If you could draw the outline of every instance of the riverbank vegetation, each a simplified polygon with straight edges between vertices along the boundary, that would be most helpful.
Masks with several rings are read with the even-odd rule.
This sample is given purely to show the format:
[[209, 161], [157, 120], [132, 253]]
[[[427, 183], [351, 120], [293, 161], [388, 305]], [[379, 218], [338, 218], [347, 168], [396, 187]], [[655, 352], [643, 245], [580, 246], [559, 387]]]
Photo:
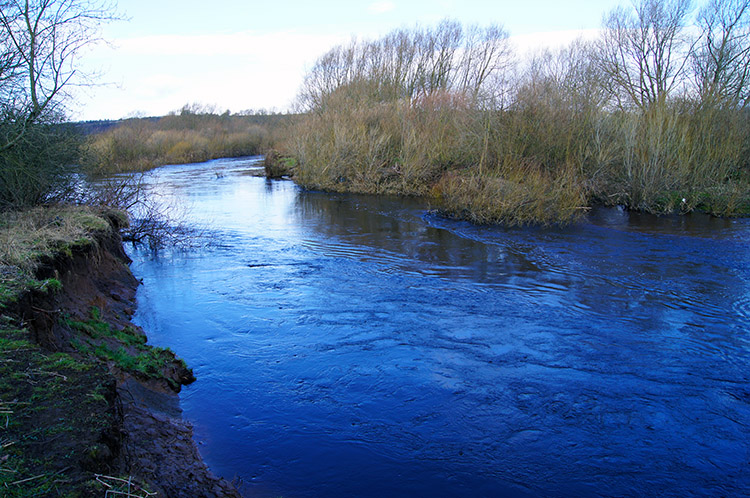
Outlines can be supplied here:
[[144, 171], [161, 165], [200, 162], [223, 157], [235, 157], [261, 154], [269, 148], [280, 128], [289, 120], [289, 116], [276, 114], [241, 114], [219, 113], [212, 108], [196, 105], [186, 105], [178, 112], [159, 118], [136, 118], [128, 119], [105, 131], [91, 135], [83, 147], [82, 161], [88, 172], [100, 175], [110, 173]]
[[85, 207], [39, 207], [21, 212], [0, 212], [0, 487], [2, 496], [17, 497], [46, 496], [102, 496], [106, 490], [101, 474], [119, 474], [126, 468], [118, 458], [123, 436], [120, 432], [121, 418], [116, 400], [116, 376], [128, 375], [175, 390], [194, 379], [190, 370], [168, 350], [149, 346], [142, 331], [130, 325], [128, 320], [132, 310], [131, 298], [137, 283], [125, 265], [110, 251], [122, 252], [115, 231], [124, 218], [121, 213]]
[[[81, 141], [73, 126], [65, 124], [66, 88], [75, 82], [85, 83], [77, 63], [83, 49], [97, 41], [100, 24], [115, 19], [114, 5], [106, 0], [6, 0], [0, 6], [0, 495], [10, 497], [69, 496], [101, 496], [123, 488], [112, 483], [127, 482], [128, 496], [147, 496], [134, 479], [123, 442], [124, 403], [117, 391], [117, 380], [131, 377], [173, 390], [193, 380], [191, 371], [168, 350], [147, 346], [143, 332], [129, 324], [137, 282], [127, 267], [118, 230], [127, 226], [127, 214], [107, 207], [73, 205], [105, 199], [100, 189], [91, 189], [77, 165]], [[121, 205], [126, 197], [133, 205], [132, 189], [107, 189]]]
[[298, 102], [305, 115], [278, 146], [283, 164], [293, 167], [294, 178], [305, 187], [338, 191], [430, 196], [443, 213], [483, 223], [567, 223], [580, 217], [592, 203], [610, 204], [655, 213], [702, 211], [718, 215], [749, 214], [750, 208], [750, 2], [746, 0], [710, 1], [694, 11], [687, 0], [641, 0], [629, 8], [617, 8], [605, 16], [600, 38], [593, 41], [579, 40], [559, 51], [545, 51], [523, 60], [517, 57], [506, 33], [500, 26], [466, 28], [448, 20], [433, 28], [400, 29], [374, 41], [356, 41], [332, 49], [318, 60], [307, 75]]
[[75, 189], [74, 167], [78, 153], [77, 142], [69, 127], [62, 126], [68, 99], [66, 91], [70, 83], [87, 81], [77, 66], [77, 60], [83, 49], [97, 41], [100, 24], [115, 19], [113, 4], [106, 0], [83, 1], [61, 0], [27, 2], [16, 0], [3, 1], [0, 11], [0, 210], [12, 210], [65, 200]]
[[60, 285], [56, 278], [37, 280], [36, 271], [45, 258], [57, 251], [70, 252], [74, 246], [93, 243], [90, 234], [95, 231], [109, 229], [109, 223], [101, 215], [90, 208], [82, 207], [53, 207], [47, 208], [38, 207], [21, 211], [7, 211], [0, 214], [0, 303], [16, 301], [21, 294], [30, 290], [54, 290]]

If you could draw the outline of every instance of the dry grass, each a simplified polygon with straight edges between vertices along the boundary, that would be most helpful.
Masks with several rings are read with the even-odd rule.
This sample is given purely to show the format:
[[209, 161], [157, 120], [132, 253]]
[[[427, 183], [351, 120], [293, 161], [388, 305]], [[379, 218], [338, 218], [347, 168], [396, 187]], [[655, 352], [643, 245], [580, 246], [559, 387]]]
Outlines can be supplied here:
[[146, 498], [157, 495], [158, 493], [148, 491], [135, 482], [131, 476], [126, 479], [97, 474], [94, 479], [105, 488], [105, 498], [114, 497], [139, 498]]
[[0, 265], [13, 266], [26, 270], [32, 269], [40, 255], [49, 253], [63, 246], [87, 240], [92, 231], [106, 230], [111, 225], [95, 209], [87, 207], [39, 207], [20, 212], [8, 212], [0, 214]]
[[223, 157], [235, 157], [259, 154], [270, 147], [275, 137], [275, 129], [286, 123], [286, 118], [278, 116], [231, 116], [187, 111], [179, 115], [170, 115], [155, 121], [148, 119], [133, 119], [125, 121], [116, 127], [91, 137], [84, 146], [83, 161], [88, 171], [98, 174], [122, 172], [144, 171], [161, 165], [200, 162]]
[[[597, 46], [578, 42], [557, 53], [543, 53], [513, 75], [509, 82], [481, 93], [502, 94], [504, 98], [494, 101], [481, 100], [450, 83], [413, 94], [407, 91], [385, 92], [380, 74], [393, 68], [357, 45], [335, 49], [320, 60], [310, 76], [322, 76], [332, 63], [330, 57], [355, 51], [358, 57], [335, 59], [359, 76], [335, 82], [309, 77], [301, 97], [317, 94], [319, 98], [307, 99], [311, 109], [281, 143], [280, 153], [295, 160], [294, 178], [305, 187], [335, 191], [431, 196], [445, 213], [481, 223], [499, 222], [513, 225], [563, 223], [576, 220], [587, 207], [597, 203], [624, 205], [630, 209], [656, 213], [702, 211], [722, 215], [750, 215], [750, 115], [745, 108], [712, 106], [689, 94], [663, 100], [645, 109], [627, 109], [615, 106], [606, 90], [613, 84], [603, 80], [597, 65]], [[390, 47], [388, 37], [366, 47]], [[424, 67], [412, 59], [412, 69], [417, 72]]]
[[465, 172], [459, 174], [449, 173], [432, 189], [441, 211], [450, 216], [468, 220], [481, 224], [500, 223], [508, 226], [519, 226], [535, 224], [548, 225], [562, 225], [577, 221], [586, 211], [586, 194], [573, 168], [548, 173], [533, 165], [521, 165], [502, 174], [494, 175]]

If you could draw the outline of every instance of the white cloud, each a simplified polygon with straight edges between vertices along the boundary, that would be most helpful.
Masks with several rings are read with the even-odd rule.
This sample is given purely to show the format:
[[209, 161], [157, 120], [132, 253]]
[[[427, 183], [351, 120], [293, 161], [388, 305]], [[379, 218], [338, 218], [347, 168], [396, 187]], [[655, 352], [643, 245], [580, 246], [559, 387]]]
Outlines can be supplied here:
[[390, 1], [379, 1], [370, 4], [367, 9], [369, 13], [378, 14], [382, 14], [393, 11], [396, 7], [394, 3]]
[[298, 91], [306, 71], [318, 57], [335, 45], [346, 42], [349, 38], [340, 34], [312, 34], [290, 31], [266, 34], [251, 32], [192, 36], [162, 35], [116, 40], [111, 47], [101, 46], [86, 61], [92, 68], [107, 67], [103, 80], [119, 82], [117, 86], [88, 88], [77, 95], [78, 108], [72, 109], [74, 119], [118, 118], [126, 116], [137, 110], [149, 115], [160, 115], [181, 108], [184, 104], [195, 102], [212, 105], [235, 112], [250, 108], [275, 108], [283, 110], [288, 108]]

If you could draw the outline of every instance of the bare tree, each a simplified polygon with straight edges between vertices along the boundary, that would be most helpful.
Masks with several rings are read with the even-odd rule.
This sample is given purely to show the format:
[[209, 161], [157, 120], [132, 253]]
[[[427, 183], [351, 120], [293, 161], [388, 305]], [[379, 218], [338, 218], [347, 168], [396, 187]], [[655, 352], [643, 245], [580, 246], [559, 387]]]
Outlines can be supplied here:
[[[12, 47], [7, 38], [3, 37], [0, 41], [0, 102], [6, 102], [12, 97], [13, 93], [12, 89], [14, 81], [18, 79], [19, 62], [20, 58], [18, 53]], [[4, 4], [0, 4], [0, 13], [4, 8]]]
[[750, 103], [750, 0], [710, 0], [699, 13], [698, 22], [702, 30], [701, 41], [693, 55], [693, 65], [699, 94], [703, 104], [733, 107], [747, 107]]
[[690, 0], [640, 0], [632, 9], [616, 8], [604, 18], [604, 29], [599, 52], [599, 67], [610, 83], [610, 92], [617, 105], [622, 108], [636, 107], [644, 111], [659, 103], [663, 103], [672, 92], [684, 82], [686, 65], [692, 45], [684, 30], [691, 6]]
[[77, 155], [77, 141], [64, 129], [56, 125], [62, 120], [68, 87], [82, 82], [83, 78], [79, 71], [79, 58], [84, 48], [98, 40], [98, 28], [102, 22], [113, 19], [115, 15], [110, 0], [0, 0], [0, 210], [21, 208], [42, 203], [63, 200], [72, 192], [75, 180], [71, 166]]
[[503, 73], [510, 67], [512, 60], [511, 49], [508, 40], [508, 33], [500, 25], [491, 25], [485, 28], [474, 26], [469, 28], [462, 49], [462, 58], [458, 68], [457, 86], [461, 91], [469, 93], [472, 98], [476, 100], [483, 99], [490, 100], [494, 95], [482, 95], [488, 81], [492, 77]]
[[79, 74], [79, 57], [83, 49], [99, 40], [99, 27], [103, 22], [115, 19], [114, 3], [109, 0], [5, 0], [0, 3], [0, 93], [3, 99], [1, 104], [6, 118], [11, 117], [17, 122], [16, 132], [0, 144], [0, 151], [10, 148], [20, 140], [29, 124], [40, 122], [51, 122], [62, 114], [66, 87], [80, 81], [83, 75]]
[[368, 97], [383, 101], [408, 100], [422, 98], [437, 92], [457, 92], [477, 100], [481, 97], [490, 100], [491, 91], [485, 91], [492, 78], [507, 68], [511, 59], [507, 32], [499, 26], [493, 25], [486, 28], [470, 27], [467, 31], [458, 22], [446, 20], [434, 28], [399, 29], [378, 40], [359, 42], [355, 40], [349, 45], [335, 47], [319, 59], [307, 75], [298, 98], [303, 110], [321, 110], [329, 97], [344, 89], [349, 96]]

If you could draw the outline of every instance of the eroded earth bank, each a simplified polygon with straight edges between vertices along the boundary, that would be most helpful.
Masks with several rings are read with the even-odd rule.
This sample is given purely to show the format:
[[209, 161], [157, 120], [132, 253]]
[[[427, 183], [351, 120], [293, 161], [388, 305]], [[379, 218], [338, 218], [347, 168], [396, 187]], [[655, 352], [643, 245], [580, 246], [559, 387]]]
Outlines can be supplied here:
[[85, 237], [72, 242], [57, 243], [54, 250], [38, 256], [34, 278], [19, 292], [8, 291], [12, 268], [4, 265], [2, 319], [0, 334], [0, 495], [12, 497], [39, 496], [104, 496], [108, 490], [127, 492], [129, 496], [198, 497], [227, 497], [240, 496], [232, 484], [213, 475], [202, 461], [192, 438], [192, 427], [181, 418], [178, 395], [182, 386], [195, 380], [191, 370], [169, 350], [148, 345], [144, 331], [131, 323], [139, 281], [131, 274], [118, 230], [123, 220], [115, 213], [95, 213], [101, 223]]

